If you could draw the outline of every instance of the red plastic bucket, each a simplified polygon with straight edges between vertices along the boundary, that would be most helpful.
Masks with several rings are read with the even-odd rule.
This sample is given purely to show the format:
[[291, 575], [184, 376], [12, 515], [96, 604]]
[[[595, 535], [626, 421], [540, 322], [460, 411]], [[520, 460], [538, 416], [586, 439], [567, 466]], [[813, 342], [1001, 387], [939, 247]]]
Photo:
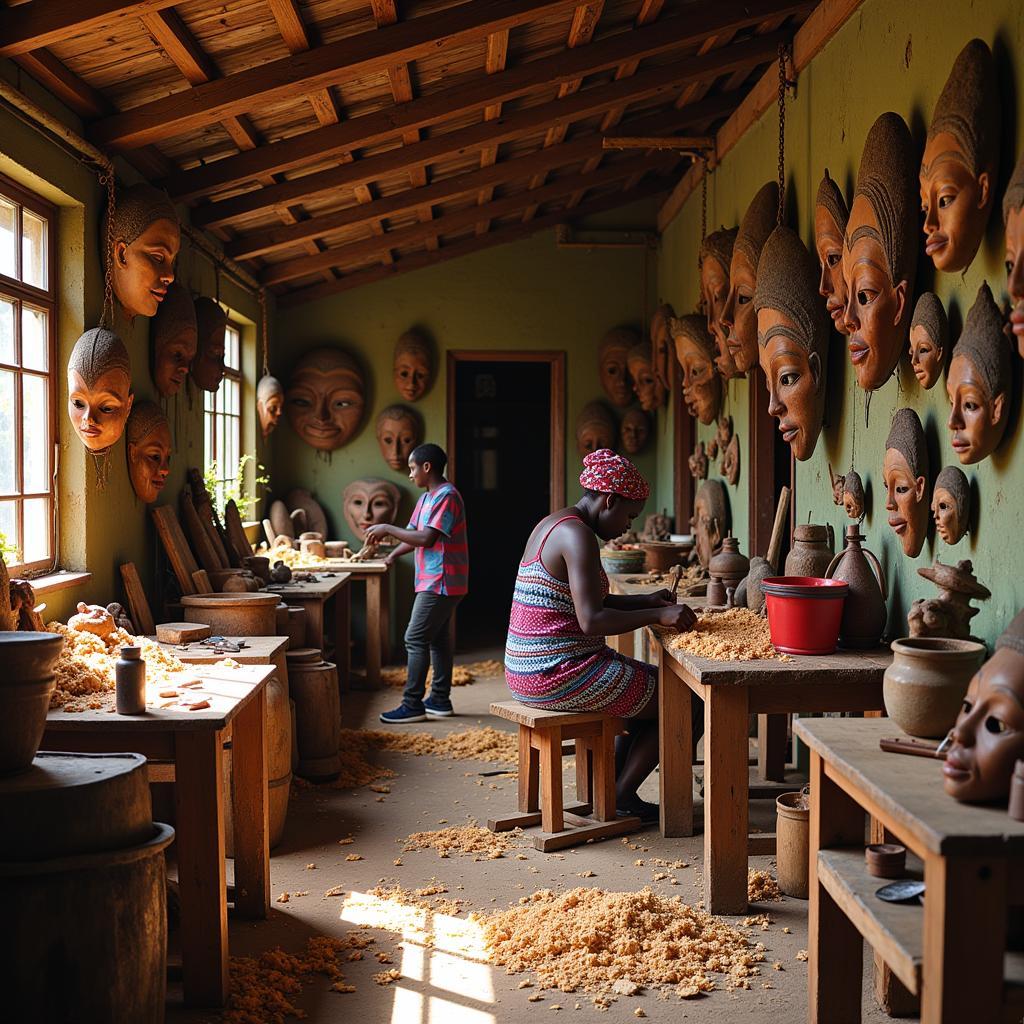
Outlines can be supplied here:
[[836, 650], [844, 602], [850, 586], [845, 581], [812, 577], [794, 577], [783, 576], [765, 578], [761, 584], [766, 600], [771, 639], [775, 647], [784, 653], [804, 655], [828, 655]]

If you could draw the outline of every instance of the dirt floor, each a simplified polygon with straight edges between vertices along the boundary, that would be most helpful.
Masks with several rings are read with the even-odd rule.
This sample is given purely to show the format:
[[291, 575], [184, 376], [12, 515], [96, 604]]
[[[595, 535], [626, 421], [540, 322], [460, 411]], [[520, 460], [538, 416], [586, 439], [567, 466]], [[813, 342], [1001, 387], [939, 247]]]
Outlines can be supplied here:
[[[469, 911], [492, 912], [538, 890], [595, 886], [611, 891], [637, 891], [646, 886], [696, 905], [701, 898], [702, 838], [664, 840], [654, 827], [628, 837], [638, 851], [615, 839], [556, 854], [541, 854], [528, 845], [493, 860], [461, 856], [440, 857], [435, 850], [403, 851], [404, 839], [413, 832], [487, 820], [490, 814], [515, 810], [516, 779], [482, 774], [500, 766], [383, 751], [372, 756], [398, 775], [381, 781], [388, 790], [293, 789], [285, 837], [271, 859], [272, 909], [267, 922], [231, 921], [230, 942], [232, 955], [256, 955], [275, 946], [298, 953], [313, 935], [343, 936], [359, 925], [370, 925], [375, 941], [360, 959], [343, 965], [345, 982], [356, 990], [342, 995], [323, 974], [307, 975], [301, 993], [288, 996], [314, 1022], [377, 1024], [490, 1024], [536, 1020], [538, 1013], [614, 1024], [644, 1016], [653, 1021], [742, 1021], [751, 1024], [793, 1024], [806, 1020], [807, 965], [798, 955], [807, 945], [807, 903], [796, 899], [750, 906], [750, 914], [769, 914], [769, 929], [749, 928], [751, 938], [767, 946], [766, 960], [749, 990], [720, 988], [694, 1000], [648, 992], [618, 998], [605, 1010], [594, 1005], [590, 995], [520, 986], [532, 976], [510, 974], [486, 963], [479, 927], [468, 919]], [[492, 678], [454, 689], [455, 718], [401, 728], [441, 734], [480, 725], [509, 726], [487, 714], [490, 701], [508, 697], [503, 679]], [[407, 889], [446, 889], [425, 902], [463, 900], [460, 914], [405, 908], [369, 895], [373, 888], [398, 884]], [[372, 694], [350, 694], [344, 701], [345, 726], [378, 729], [377, 713], [398, 704], [400, 691], [388, 689]], [[183, 1010], [173, 989], [167, 1020], [173, 1024], [220, 1021], [221, 1014]], [[773, 801], [751, 802], [751, 827], [774, 830]], [[874, 1023], [890, 1019], [874, 1007], [868, 967], [865, 972], [864, 1021]], [[648, 861], [656, 858], [687, 863], [658, 880]], [[394, 968], [401, 977], [386, 986], [374, 982], [374, 976]], [[657, 775], [646, 782], [641, 795], [657, 801]], [[772, 858], [751, 858], [751, 867], [774, 870]]]

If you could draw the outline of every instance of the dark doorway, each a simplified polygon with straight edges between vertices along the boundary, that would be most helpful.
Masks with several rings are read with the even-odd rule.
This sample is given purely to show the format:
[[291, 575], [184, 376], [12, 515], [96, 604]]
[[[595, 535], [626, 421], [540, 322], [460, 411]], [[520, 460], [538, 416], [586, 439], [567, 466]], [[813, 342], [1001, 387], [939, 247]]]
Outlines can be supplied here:
[[545, 353], [450, 353], [448, 391], [450, 476], [465, 500], [470, 554], [470, 594], [458, 611], [458, 645], [462, 650], [504, 643], [518, 562], [533, 526], [564, 500], [564, 414], [562, 410], [562, 357]]

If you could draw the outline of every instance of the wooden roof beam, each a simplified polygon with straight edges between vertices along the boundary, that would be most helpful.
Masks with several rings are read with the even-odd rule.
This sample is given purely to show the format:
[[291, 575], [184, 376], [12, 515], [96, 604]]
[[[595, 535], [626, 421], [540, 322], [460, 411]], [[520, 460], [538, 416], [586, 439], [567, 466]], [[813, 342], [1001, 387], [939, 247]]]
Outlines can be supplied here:
[[[509, 37], [508, 29], [488, 36], [485, 57], [485, 73], [489, 76], [504, 71], [507, 60]], [[493, 165], [497, 160], [499, 144], [483, 147], [480, 157], [480, 167], [484, 168]], [[501, 115], [502, 103], [496, 102], [485, 107], [483, 116], [485, 121], [493, 121]], [[479, 206], [483, 206], [490, 202], [494, 189], [492, 185], [480, 190], [477, 200]], [[477, 234], [484, 234], [490, 229], [489, 221], [483, 220], [476, 225]]]
[[525, 238], [574, 218], [598, 213], [664, 192], [669, 187], [665, 179], [652, 179], [630, 192], [617, 193], [584, 203], [574, 211], [560, 210], [536, 218], [525, 224], [521, 223], [495, 229], [485, 235], [472, 235], [444, 246], [437, 252], [419, 252], [402, 257], [391, 268], [379, 266], [345, 275], [333, 282], [314, 285], [278, 295], [278, 308], [288, 308], [363, 286], [380, 280]]
[[566, 0], [475, 0], [385, 28], [359, 34], [251, 68], [211, 82], [187, 93], [174, 93], [95, 123], [89, 135], [95, 144], [131, 148], [185, 134], [227, 116], [242, 113], [386, 70], [397, 62], [409, 61], [443, 50], [461, 47], [504, 27], [515, 27], [572, 5]]
[[0, 56], [10, 57], [53, 45], [71, 37], [108, 27], [143, 14], [171, 7], [182, 0], [32, 0], [34, 2], [0, 8]]

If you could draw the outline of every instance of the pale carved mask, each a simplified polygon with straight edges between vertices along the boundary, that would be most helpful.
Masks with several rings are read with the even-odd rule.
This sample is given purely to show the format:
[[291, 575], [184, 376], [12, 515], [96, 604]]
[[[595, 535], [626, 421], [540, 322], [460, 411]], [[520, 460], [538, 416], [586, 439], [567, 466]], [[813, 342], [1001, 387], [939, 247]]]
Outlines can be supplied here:
[[362, 420], [365, 403], [365, 383], [362, 370], [351, 356], [335, 348], [321, 348], [305, 353], [296, 365], [285, 389], [285, 411], [291, 427], [305, 443], [320, 451], [330, 452], [347, 444], [357, 432]]
[[627, 362], [628, 371], [633, 382], [633, 387], [642, 409], [646, 412], [653, 412], [663, 405], [666, 397], [666, 392], [654, 371], [650, 348], [647, 344], [641, 343], [630, 350]]
[[714, 368], [714, 341], [707, 329], [705, 318], [697, 314], [689, 314], [672, 321], [671, 329], [673, 334], [677, 359], [682, 370], [682, 396], [688, 412], [706, 426], [714, 423], [720, 411], [722, 392], [722, 379]]
[[842, 191], [826, 169], [817, 193], [814, 212], [815, 245], [820, 266], [819, 295], [826, 299], [826, 309], [837, 331], [845, 333], [844, 311], [847, 301], [847, 294], [842, 265], [843, 243], [849, 216], [848, 206]]
[[158, 499], [169, 475], [172, 450], [172, 440], [169, 425], [161, 408], [154, 402], [145, 400], [135, 403], [128, 418], [125, 432], [129, 477], [136, 495], [144, 504], [152, 504]]
[[887, 439], [883, 467], [883, 481], [886, 491], [886, 506], [889, 526], [897, 536], [906, 555], [913, 557], [919, 555], [926, 541], [930, 507], [929, 467], [927, 449], [923, 429], [917, 413], [907, 408], [900, 408], [896, 413]]
[[709, 331], [715, 340], [716, 353], [715, 367], [724, 380], [743, 375], [739, 371], [734, 357], [727, 344], [727, 336], [721, 320], [729, 292], [729, 270], [732, 258], [737, 229], [727, 230], [723, 228], [710, 234], [702, 241], [699, 253], [700, 280], [702, 301]]
[[944, 542], [950, 545], [958, 543], [967, 531], [969, 523], [970, 495], [970, 485], [964, 473], [958, 467], [946, 466], [939, 474], [935, 481], [931, 508], [937, 531]]
[[671, 387], [671, 373], [672, 345], [669, 323], [675, 314], [672, 306], [668, 304], [661, 304], [652, 316], [650, 328], [654, 371], [666, 395]]
[[690, 522], [695, 540], [695, 547], [700, 565], [707, 568], [713, 555], [720, 549], [723, 536], [727, 535], [729, 528], [728, 504], [724, 486], [717, 480], [706, 480], [701, 485], [696, 494], [694, 506], [694, 514]]
[[393, 378], [396, 389], [404, 400], [416, 402], [430, 389], [433, 380], [433, 354], [431, 346], [426, 337], [413, 329], [404, 333], [398, 340], [395, 347], [393, 363]]
[[949, 328], [945, 311], [938, 297], [931, 292], [921, 294], [916, 304], [910, 330], [910, 353], [913, 372], [924, 389], [932, 389], [941, 374], [949, 346]]
[[176, 211], [166, 194], [148, 184], [137, 184], [120, 191], [116, 196], [113, 214], [108, 213], [112, 246], [110, 253], [114, 294], [129, 317], [155, 315], [175, 277], [174, 265], [180, 248], [180, 226]]
[[408, 471], [409, 454], [423, 441], [423, 428], [421, 420], [414, 410], [401, 405], [393, 405], [384, 409], [378, 416], [376, 427], [376, 435], [382, 456], [391, 469], [398, 471]]
[[276, 428], [284, 409], [285, 400], [283, 386], [277, 378], [270, 375], [264, 375], [257, 384], [257, 411], [260, 423], [262, 436], [265, 440]]
[[576, 420], [576, 432], [577, 450], [581, 457], [603, 449], [614, 449], [616, 437], [616, 426], [613, 416], [602, 402], [594, 401], [584, 406]]
[[620, 438], [623, 451], [627, 454], [633, 455], [639, 453], [646, 445], [650, 431], [650, 424], [647, 416], [642, 410], [630, 409], [625, 414], [620, 425]]
[[105, 328], [94, 328], [84, 333], [75, 344], [69, 359], [67, 375], [69, 417], [85, 447], [95, 454], [102, 454], [120, 439], [132, 406], [130, 358], [123, 343], [113, 332]]
[[197, 331], [197, 351], [191, 365], [190, 374], [197, 386], [203, 390], [213, 392], [217, 390], [224, 376], [227, 315], [219, 303], [209, 297], [199, 296], [194, 303]]
[[987, 44], [974, 38], [959, 53], [934, 110], [919, 173], [921, 203], [925, 216], [923, 229], [927, 239], [925, 250], [938, 270], [946, 272], [962, 271], [970, 265], [981, 243], [994, 200], [999, 150], [1000, 116], [999, 94], [992, 54]]
[[632, 400], [632, 390], [628, 374], [628, 356], [631, 349], [639, 342], [633, 331], [626, 328], [616, 328], [606, 334], [601, 343], [599, 354], [599, 367], [602, 386], [607, 396], [616, 407], [627, 407]]
[[169, 286], [165, 297], [156, 313], [152, 323], [153, 379], [159, 394], [164, 397], [175, 396], [184, 383], [197, 352], [197, 327], [195, 307], [186, 287], [175, 281]]
[[347, 485], [343, 492], [343, 509], [346, 522], [353, 535], [362, 542], [365, 538], [366, 530], [371, 526], [377, 524], [393, 524], [397, 520], [401, 496], [399, 488], [392, 482], [377, 478], [362, 478], [354, 481]]

